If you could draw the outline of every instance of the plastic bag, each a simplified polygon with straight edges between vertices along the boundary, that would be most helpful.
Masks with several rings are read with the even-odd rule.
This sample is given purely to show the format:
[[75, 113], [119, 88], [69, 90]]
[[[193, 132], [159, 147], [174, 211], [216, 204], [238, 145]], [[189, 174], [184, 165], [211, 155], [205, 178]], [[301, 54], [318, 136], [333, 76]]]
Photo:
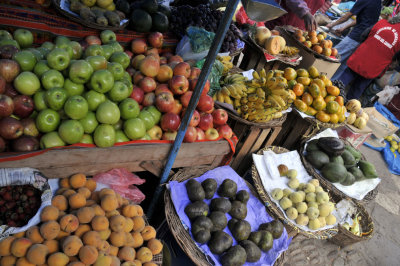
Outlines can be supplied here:
[[185, 35], [178, 44], [176, 50], [176, 54], [180, 56], [181, 56], [184, 61], [193, 60], [197, 61], [202, 59], [206, 57], [208, 53], [208, 50], [198, 53], [193, 52], [192, 47], [191, 49], [190, 39]]
[[0, 240], [10, 235], [25, 231], [32, 226], [36, 225], [40, 223], [40, 214], [42, 209], [46, 206], [51, 205], [51, 201], [53, 193], [56, 189], [54, 187], [50, 187], [48, 180], [36, 169], [30, 168], [2, 168], [0, 171], [0, 187], [6, 186], [27, 185], [31, 185], [36, 188], [42, 191], [41, 200], [41, 205], [37, 212], [28, 222], [25, 226], [21, 227], [10, 227], [6, 225], [1, 225], [0, 230]]
[[382, 105], [386, 105], [391, 101], [394, 96], [400, 92], [400, 88], [396, 86], [385, 86], [384, 89], [376, 94], [379, 97], [378, 102], [382, 104]]
[[146, 182], [145, 180], [140, 178], [136, 175], [130, 172], [124, 168], [119, 168], [117, 169], [113, 169], [107, 172], [95, 175], [93, 179], [97, 182], [108, 185], [122, 196], [131, 200], [135, 203], [138, 204], [144, 200], [145, 196], [135, 185], [140, 185]]
[[[208, 94], [212, 96], [213, 95], [218, 91], [221, 89], [219, 81], [222, 76], [223, 71], [224, 67], [222, 63], [218, 60], [215, 60], [213, 64], [212, 69], [208, 78], [208, 79], [210, 82], [210, 90]], [[205, 59], [201, 60], [196, 63], [196, 67], [202, 69], [203, 65], [204, 65]]]
[[214, 39], [215, 33], [211, 32], [209, 32], [201, 28], [195, 27], [188, 27], [186, 31], [187, 35], [190, 40], [191, 47], [193, 51], [193, 52], [198, 53], [206, 51], [208, 51], [211, 46], [213, 39]]
[[376, 83], [382, 88], [383, 88], [388, 85], [390, 86], [394, 86], [400, 84], [400, 74], [398, 71], [392, 70], [390, 71], [386, 71], [386, 72], [381, 78], [377, 79], [376, 78]]

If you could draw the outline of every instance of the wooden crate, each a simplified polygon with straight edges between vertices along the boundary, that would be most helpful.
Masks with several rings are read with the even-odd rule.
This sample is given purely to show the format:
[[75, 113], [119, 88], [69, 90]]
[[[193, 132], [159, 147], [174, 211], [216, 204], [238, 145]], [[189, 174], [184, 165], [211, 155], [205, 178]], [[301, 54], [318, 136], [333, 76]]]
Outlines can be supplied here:
[[[38, 169], [48, 178], [60, 178], [67, 177], [76, 173], [83, 173], [87, 175], [92, 175], [110, 170], [113, 168], [119, 168], [123, 167], [132, 172], [148, 171], [159, 176], [165, 164], [167, 157], [172, 145], [168, 143], [163, 144], [136, 144], [106, 148], [87, 148], [65, 149], [55, 149], [36, 156], [16, 161], [0, 162], [0, 168], [15, 167], [30, 167]], [[223, 159], [231, 150], [229, 143], [225, 140], [207, 142], [183, 143], [181, 147], [174, 163], [173, 168], [207, 165], [215, 167], [219, 166]]]

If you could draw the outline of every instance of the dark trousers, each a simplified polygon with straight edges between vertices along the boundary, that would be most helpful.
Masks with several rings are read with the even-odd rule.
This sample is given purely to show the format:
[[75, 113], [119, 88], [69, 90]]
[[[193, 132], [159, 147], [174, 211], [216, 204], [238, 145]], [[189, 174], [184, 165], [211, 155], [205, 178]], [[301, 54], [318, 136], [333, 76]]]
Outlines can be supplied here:
[[359, 99], [366, 88], [371, 83], [372, 79], [368, 79], [363, 77], [347, 67], [344, 71], [337, 79], [342, 81], [346, 87], [347, 86], [351, 83], [353, 83], [352, 84], [348, 91], [346, 96], [347, 100], [354, 99]]

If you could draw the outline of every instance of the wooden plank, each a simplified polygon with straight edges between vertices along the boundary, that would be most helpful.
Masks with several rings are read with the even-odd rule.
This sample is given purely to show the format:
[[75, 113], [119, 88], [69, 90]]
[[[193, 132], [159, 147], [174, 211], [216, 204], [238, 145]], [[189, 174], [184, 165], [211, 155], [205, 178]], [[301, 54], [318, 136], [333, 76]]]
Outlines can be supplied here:
[[216, 167], [220, 166], [221, 163], [225, 156], [226, 155], [218, 155], [220, 156], [215, 156], [212, 164], [211, 165], [212, 168], [216, 168]]
[[283, 145], [283, 147], [287, 148], [288, 149], [292, 149], [294, 144], [299, 141], [306, 130], [310, 127], [312, 127], [312, 125], [303, 119], [298, 119], [296, 124], [295, 126], [286, 139]]
[[252, 153], [256, 153], [259, 150], [266, 139], [271, 130], [272, 129], [262, 129], [262, 131], [260, 135], [257, 139], [250, 151], [249, 155], [250, 157]]
[[233, 131], [237, 137], [239, 142], [240, 142], [242, 138], [246, 132], [246, 130], [249, 126], [243, 123], [237, 122], [236, 123], [232, 130], [233, 130]]
[[233, 169], [237, 169], [244, 158], [249, 152], [258, 136], [259, 136], [261, 130], [258, 128], [252, 127], [251, 129], [250, 127], [250, 132], [245, 141], [243, 145], [235, 157], [235, 158], [231, 164], [231, 166]]
[[274, 142], [281, 131], [282, 129], [282, 127], [275, 127], [277, 128], [273, 128], [273, 130], [266, 143], [265, 142], [265, 146], [271, 146], [275, 143]]

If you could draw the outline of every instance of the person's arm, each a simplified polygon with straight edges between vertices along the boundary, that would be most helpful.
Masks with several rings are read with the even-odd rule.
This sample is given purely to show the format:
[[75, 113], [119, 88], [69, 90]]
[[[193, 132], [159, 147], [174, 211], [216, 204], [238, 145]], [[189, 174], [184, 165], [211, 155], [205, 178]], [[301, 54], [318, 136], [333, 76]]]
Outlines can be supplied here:
[[304, 20], [306, 30], [310, 31], [315, 30], [316, 30], [317, 26], [315, 19], [306, 3], [302, 0], [286, 0], [286, 5], [288, 9], [294, 13], [300, 18]]
[[372, 26], [371, 26], [364, 30], [360, 36], [360, 41], [363, 42], [367, 39], [369, 34], [371, 30], [374, 26], [373, 24]]
[[353, 20], [351, 23], [340, 28], [335, 30], [336, 33], [340, 35], [342, 35], [342, 32], [346, 30], [348, 28], [352, 27], [356, 25], [356, 20]]
[[344, 22], [345, 22], [353, 16], [354, 15], [350, 12], [346, 12], [342, 17], [335, 21], [325, 26], [329, 28], [329, 29]]

